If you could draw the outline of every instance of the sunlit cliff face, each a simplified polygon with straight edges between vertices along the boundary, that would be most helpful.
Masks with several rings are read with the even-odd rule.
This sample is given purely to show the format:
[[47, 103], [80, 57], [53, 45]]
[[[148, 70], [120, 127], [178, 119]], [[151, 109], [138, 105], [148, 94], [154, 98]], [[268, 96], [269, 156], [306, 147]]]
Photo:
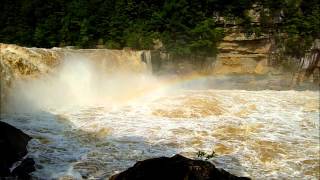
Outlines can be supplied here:
[[[252, 91], [235, 89], [218, 90], [220, 85], [229, 81], [217, 81], [209, 86], [210, 78], [194, 75], [183, 77], [170, 76], [162, 77], [155, 77], [150, 74], [145, 63], [140, 60], [140, 53], [112, 52], [105, 56], [87, 53], [83, 54], [74, 52], [65, 54], [56, 66], [49, 72], [33, 78], [17, 78], [12, 82], [7, 104], [9, 112], [1, 114], [1, 120], [8, 122], [27, 132], [34, 138], [29, 145], [29, 152], [37, 164], [37, 171], [32, 175], [41, 178], [66, 178], [71, 176], [75, 179], [88, 178], [106, 178], [133, 165], [136, 161], [159, 156], [171, 156], [178, 153], [194, 158], [199, 150], [210, 153], [214, 151], [218, 155], [210, 161], [236, 175], [248, 176], [254, 179], [319, 179], [319, 97], [317, 91], [276, 91], [272, 90]], [[108, 63], [108, 55], [113, 58]], [[99, 57], [103, 57], [104, 61], [98, 61]]]

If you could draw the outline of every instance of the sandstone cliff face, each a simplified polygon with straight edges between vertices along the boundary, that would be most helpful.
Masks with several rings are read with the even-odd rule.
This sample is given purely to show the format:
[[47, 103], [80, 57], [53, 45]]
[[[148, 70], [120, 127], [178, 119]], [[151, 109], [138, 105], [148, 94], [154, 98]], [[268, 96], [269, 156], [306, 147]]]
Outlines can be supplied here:
[[268, 55], [271, 45], [271, 44], [266, 37], [254, 38], [256, 37], [247, 37], [242, 33], [229, 33], [218, 46], [219, 52], [217, 56], [216, 60], [213, 64], [211, 72], [213, 74], [266, 74], [268, 71]]
[[236, 29], [226, 29], [227, 33], [222, 42], [219, 43], [217, 57], [209, 57], [205, 58], [192, 56], [193, 57], [175, 58], [164, 52], [156, 51], [152, 51], [152, 58], [153, 72], [161, 74], [171, 73], [178, 74], [185, 74], [197, 72], [213, 75], [232, 75], [236, 74], [249, 75], [261, 75], [266, 74], [272, 69], [268, 65], [268, 61], [271, 45], [268, 37], [266, 36], [257, 37], [253, 36], [248, 37], [243, 33], [239, 32], [239, 29], [235, 28]]

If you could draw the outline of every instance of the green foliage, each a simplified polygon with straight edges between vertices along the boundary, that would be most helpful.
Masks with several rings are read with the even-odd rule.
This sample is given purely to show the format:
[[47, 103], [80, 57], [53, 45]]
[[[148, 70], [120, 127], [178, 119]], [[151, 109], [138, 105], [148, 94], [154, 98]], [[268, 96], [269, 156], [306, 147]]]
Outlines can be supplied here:
[[157, 38], [156, 37], [156, 33], [154, 33], [147, 31], [148, 28], [144, 23], [140, 22], [139, 23], [133, 24], [128, 28], [124, 31], [125, 46], [130, 47], [134, 49], [152, 49], [153, 45], [153, 39]]
[[206, 19], [198, 24], [195, 28], [192, 29], [190, 34], [192, 38], [192, 39], [189, 45], [192, 52], [196, 54], [196, 55], [200, 55], [204, 56], [207, 55], [211, 56], [216, 55], [217, 51], [217, 45], [216, 43], [223, 39], [224, 33], [223, 29], [218, 27], [215, 27], [215, 22], [211, 19]]
[[197, 155], [197, 157], [201, 159], [208, 160], [213, 158], [217, 156], [214, 151], [210, 154], [206, 154], [208, 153], [202, 151], [198, 151], [196, 155]]
[[[284, 50], [284, 54], [296, 57], [302, 57], [312, 44], [315, 38], [320, 38], [320, 4], [319, 0], [288, 0], [279, 2], [275, 0], [268, 1], [266, 0], [261, 2], [264, 7], [270, 9], [268, 15], [264, 15], [264, 18], [262, 22], [263, 26], [272, 28], [271, 31], [276, 38], [278, 46]], [[278, 21], [271, 21], [275, 19], [278, 19]], [[270, 32], [269, 28], [268, 31]]]
[[[152, 0], [148, 1], [132, 0], [59, 0], [44, 1], [40, 0], [4, 0], [0, 7], [0, 42], [7, 43], [14, 43], [27, 46], [49, 47], [65, 45], [86, 48], [95, 47], [99, 40], [105, 43], [105, 47], [120, 49], [124, 47], [130, 47], [134, 49], [152, 49], [154, 39], [158, 39], [163, 42], [165, 50], [177, 56], [214, 56], [217, 52], [217, 43], [224, 37], [223, 25], [214, 15], [222, 16], [229, 22], [233, 21], [244, 28], [247, 34], [259, 36], [266, 33], [276, 35], [278, 44], [285, 49], [285, 53], [296, 56], [301, 56], [310, 46], [313, 39], [320, 37], [319, 29], [320, 25], [320, 7], [319, 0], [287, 0], [283, 1], [275, 0]], [[249, 13], [253, 5], [257, 5], [260, 16], [260, 24], [253, 23]]]
[[118, 43], [112, 40], [108, 40], [106, 44], [106, 47], [110, 49], [120, 49], [121, 47], [122, 46]]

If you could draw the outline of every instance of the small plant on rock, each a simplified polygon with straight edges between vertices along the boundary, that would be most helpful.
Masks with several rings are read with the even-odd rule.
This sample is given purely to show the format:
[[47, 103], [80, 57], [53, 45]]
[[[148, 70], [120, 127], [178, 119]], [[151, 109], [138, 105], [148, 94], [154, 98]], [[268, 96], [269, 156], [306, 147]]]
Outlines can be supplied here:
[[211, 159], [217, 156], [215, 152], [213, 150], [211, 154], [209, 154], [203, 151], [198, 151], [196, 155], [197, 155], [197, 157], [203, 160], [207, 160], [206, 161]]

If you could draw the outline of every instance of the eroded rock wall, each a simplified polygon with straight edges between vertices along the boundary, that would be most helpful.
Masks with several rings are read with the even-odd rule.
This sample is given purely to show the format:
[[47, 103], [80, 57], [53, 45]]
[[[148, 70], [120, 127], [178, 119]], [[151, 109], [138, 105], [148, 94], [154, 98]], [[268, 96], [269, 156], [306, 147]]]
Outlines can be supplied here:
[[249, 75], [263, 75], [268, 73], [271, 69], [268, 65], [268, 61], [271, 44], [266, 36], [258, 37], [253, 37], [255, 36], [247, 37], [244, 33], [232, 32], [227, 34], [223, 40], [218, 46], [219, 52], [216, 57], [209, 57], [205, 58], [201, 57], [194, 57], [174, 58], [165, 52], [153, 51], [152, 54], [152, 63], [154, 72], [161, 74], [169, 73], [180, 74], [185, 74], [197, 72], [212, 75], [232, 75], [236, 74]]
[[268, 56], [271, 44], [266, 36], [258, 37], [253, 37], [255, 36], [248, 37], [243, 33], [236, 32], [232, 32], [226, 35], [222, 42], [218, 45], [219, 52], [213, 65], [211, 72], [214, 74], [265, 74], [269, 71], [268, 62]]

